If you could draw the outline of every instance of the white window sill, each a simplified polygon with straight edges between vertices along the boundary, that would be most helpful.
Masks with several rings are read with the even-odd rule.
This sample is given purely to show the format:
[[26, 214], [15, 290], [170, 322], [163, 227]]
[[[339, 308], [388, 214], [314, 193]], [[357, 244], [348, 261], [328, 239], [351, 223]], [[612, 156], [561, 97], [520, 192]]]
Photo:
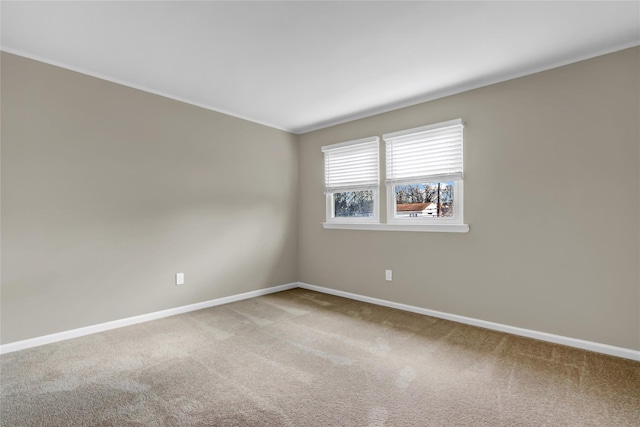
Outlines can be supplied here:
[[391, 224], [369, 223], [335, 223], [323, 222], [323, 228], [328, 229], [366, 230], [375, 231], [399, 231], [422, 232], [443, 232], [466, 233], [470, 230], [468, 224]]

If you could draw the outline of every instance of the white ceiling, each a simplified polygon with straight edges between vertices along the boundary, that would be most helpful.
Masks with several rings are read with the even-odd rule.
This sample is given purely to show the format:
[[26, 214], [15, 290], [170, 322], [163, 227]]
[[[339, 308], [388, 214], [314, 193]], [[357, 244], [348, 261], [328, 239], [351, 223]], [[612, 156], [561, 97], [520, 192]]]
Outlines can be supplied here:
[[301, 133], [561, 65], [640, 44], [640, 1], [538, 2], [349, 2], [246, 2], [134, 1], [120, 2], [1, 2], [1, 49], [292, 132]]

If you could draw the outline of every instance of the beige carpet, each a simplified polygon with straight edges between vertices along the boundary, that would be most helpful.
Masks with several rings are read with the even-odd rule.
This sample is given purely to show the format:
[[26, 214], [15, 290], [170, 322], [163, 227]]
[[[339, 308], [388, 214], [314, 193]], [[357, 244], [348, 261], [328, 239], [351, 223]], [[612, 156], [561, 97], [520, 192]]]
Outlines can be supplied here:
[[518, 337], [300, 289], [288, 291], [14, 353], [1, 357], [1, 422], [3, 426], [640, 426], [640, 363]]

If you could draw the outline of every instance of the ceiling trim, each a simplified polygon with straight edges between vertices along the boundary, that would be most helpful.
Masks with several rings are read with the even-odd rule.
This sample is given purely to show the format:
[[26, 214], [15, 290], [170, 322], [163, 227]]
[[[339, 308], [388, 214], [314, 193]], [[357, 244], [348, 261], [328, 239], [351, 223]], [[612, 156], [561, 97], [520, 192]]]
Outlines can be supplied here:
[[470, 83], [459, 85], [440, 91], [431, 92], [427, 94], [406, 100], [387, 104], [377, 107], [316, 124], [296, 129], [294, 133], [299, 134], [307, 133], [337, 125], [412, 106], [488, 86], [564, 66], [634, 47], [640, 46], [640, 40], [637, 40], [606, 49], [560, 61], [550, 64], [515, 73], [505, 74], [497, 77], [489, 78]]
[[360, 119], [435, 100], [480, 88], [549, 70], [633, 47], [640, 46], [640, 39], [632, 42], [624, 43], [613, 47], [534, 68], [519, 72], [506, 74], [456, 86], [439, 91], [433, 92], [402, 101], [390, 103], [337, 118], [298, 128], [290, 129], [278, 126], [272, 123], [264, 122], [224, 110], [218, 109], [164, 92], [97, 73], [57, 61], [4, 46], [0, 46], [0, 50], [9, 53], [107, 81], [205, 109], [279, 130], [299, 135]]
[[248, 117], [222, 110], [213, 108], [209, 106], [183, 98], [161, 91], [156, 90], [140, 85], [132, 83], [98, 73], [88, 71], [79, 67], [70, 66], [62, 62], [24, 52], [18, 49], [15, 49], [4, 46], [0, 46], [0, 51], [9, 53], [68, 70], [124, 86], [149, 93], [167, 98], [215, 112], [223, 114], [254, 123], [291, 133], [297, 133], [290, 129], [283, 128], [271, 123], [262, 122]]

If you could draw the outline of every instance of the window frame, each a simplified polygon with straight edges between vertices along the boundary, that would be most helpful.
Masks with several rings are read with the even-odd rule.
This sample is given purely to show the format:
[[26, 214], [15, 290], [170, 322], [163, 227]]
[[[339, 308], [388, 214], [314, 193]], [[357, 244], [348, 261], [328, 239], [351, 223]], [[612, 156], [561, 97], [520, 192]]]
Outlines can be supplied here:
[[396, 185], [405, 185], [403, 184], [390, 183], [386, 184], [387, 190], [387, 224], [435, 225], [445, 224], [450, 225], [463, 225], [463, 180], [453, 180], [454, 186], [454, 213], [452, 217], [418, 217], [396, 218], [396, 208], [397, 204], [396, 200], [395, 189]]
[[[325, 155], [325, 210], [325, 225], [331, 224], [338, 225], [365, 225], [380, 224], [380, 138], [376, 136], [364, 138], [323, 146], [322, 151]], [[327, 181], [327, 153], [344, 148], [375, 143], [376, 162], [376, 170], [375, 185], [371, 184], [366, 185], [358, 184], [351, 186], [341, 186], [338, 188], [329, 189]], [[373, 217], [336, 217], [335, 213], [334, 194], [354, 191], [372, 191], [373, 207]]]
[[346, 189], [329, 193], [326, 193], [326, 223], [347, 224], [376, 224], [380, 223], [380, 199], [379, 195], [380, 193], [378, 188], [374, 189], [364, 189], [373, 192], [373, 217], [336, 217], [335, 215], [334, 194], [343, 192], [364, 191], [361, 189]]
[[[384, 134], [385, 148], [386, 192], [387, 224], [392, 225], [415, 226], [426, 226], [428, 231], [434, 231], [436, 227], [448, 226], [445, 228], [464, 232], [468, 231], [468, 225], [464, 224], [464, 166], [463, 162], [464, 142], [464, 123], [461, 118], [409, 129]], [[422, 184], [454, 181], [454, 215], [450, 217], [418, 217], [396, 218], [396, 212], [397, 207], [395, 189], [396, 185]], [[417, 159], [413, 157], [407, 161], [407, 154], [417, 153]], [[429, 156], [435, 153], [438, 159], [435, 163]], [[416, 167], [416, 164], [425, 166], [426, 170]], [[447, 166], [442, 166], [444, 157]], [[396, 147], [404, 145], [404, 150]], [[423, 149], [420, 144], [425, 144]]]
[[[380, 215], [381, 209], [380, 169], [381, 165], [379, 147], [380, 138], [376, 136], [321, 147], [323, 152], [334, 147], [344, 147], [353, 144], [376, 141], [378, 146], [377, 161], [378, 167], [377, 186], [365, 186], [342, 187], [337, 191], [328, 191], [326, 173], [326, 157], [325, 161], [325, 220], [322, 224], [325, 229], [369, 230], [374, 231], [444, 232], [465, 233], [469, 232], [469, 225], [464, 223], [464, 179], [462, 166], [452, 174], [446, 173], [440, 173], [435, 175], [423, 174], [385, 181], [386, 191], [386, 222], [382, 223]], [[395, 186], [418, 183], [454, 182], [454, 217], [427, 217], [395, 218], [396, 207]], [[340, 192], [358, 191], [364, 189], [373, 190], [373, 217], [369, 218], [355, 217], [335, 217], [334, 194]], [[384, 134], [382, 138], [386, 144], [388, 139], [400, 137], [454, 125], [465, 126], [461, 118], [445, 122]], [[388, 164], [387, 151], [385, 146], [384, 169], [388, 171]], [[464, 137], [461, 132], [460, 150], [464, 149]], [[460, 156], [460, 162], [464, 161]]]

